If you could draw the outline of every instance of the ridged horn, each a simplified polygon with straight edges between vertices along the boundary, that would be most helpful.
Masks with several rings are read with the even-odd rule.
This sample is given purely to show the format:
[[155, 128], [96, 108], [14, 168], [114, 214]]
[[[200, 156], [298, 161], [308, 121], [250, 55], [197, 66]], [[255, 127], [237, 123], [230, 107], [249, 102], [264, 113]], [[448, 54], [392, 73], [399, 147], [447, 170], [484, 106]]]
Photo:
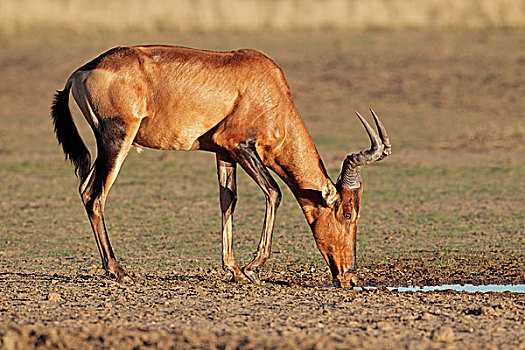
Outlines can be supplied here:
[[361, 177], [359, 168], [362, 166], [367, 165], [384, 158], [391, 154], [391, 144], [385, 129], [377, 116], [371, 108], [370, 110], [378, 130], [377, 134], [373, 128], [356, 110], [356, 114], [362, 123], [370, 138], [371, 142], [371, 146], [369, 150], [353, 153], [347, 156], [344, 160], [340, 177], [341, 183], [347, 188], [352, 189], [359, 188], [361, 184]]

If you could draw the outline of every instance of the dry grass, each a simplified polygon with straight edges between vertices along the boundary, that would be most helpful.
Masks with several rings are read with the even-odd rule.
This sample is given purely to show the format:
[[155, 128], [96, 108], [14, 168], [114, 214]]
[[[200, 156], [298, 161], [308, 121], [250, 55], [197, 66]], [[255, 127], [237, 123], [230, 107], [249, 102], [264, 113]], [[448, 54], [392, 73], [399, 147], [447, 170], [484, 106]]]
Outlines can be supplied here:
[[9, 34], [46, 27], [58, 27], [79, 32], [98, 30], [122, 31], [131, 29], [135, 30], [156, 31], [161, 29], [214, 31], [219, 30], [256, 30], [268, 28], [281, 29], [357, 28], [357, 29], [374, 27], [393, 28], [434, 26], [439, 27], [478, 28], [491, 27], [523, 27], [525, 23], [525, 0], [395, 0], [305, 0], [301, 1], [289, 0], [203, 0], [199, 1], [187, 0], [172, 1], [166, 0], [154, 0], [150, 1], [130, 0], [105, 1], [101, 0], [71, 0], [67, 1], [47, 0], [3, 0], [0, 4], [0, 31]]
[[463, 133], [455, 137], [450, 137], [436, 143], [436, 148], [447, 149], [460, 149], [477, 150], [477, 151], [493, 149], [522, 150], [525, 146], [525, 128], [518, 120], [516, 128], [505, 128], [503, 129], [496, 124], [498, 123], [490, 123], [486, 125], [475, 127], [471, 130]]

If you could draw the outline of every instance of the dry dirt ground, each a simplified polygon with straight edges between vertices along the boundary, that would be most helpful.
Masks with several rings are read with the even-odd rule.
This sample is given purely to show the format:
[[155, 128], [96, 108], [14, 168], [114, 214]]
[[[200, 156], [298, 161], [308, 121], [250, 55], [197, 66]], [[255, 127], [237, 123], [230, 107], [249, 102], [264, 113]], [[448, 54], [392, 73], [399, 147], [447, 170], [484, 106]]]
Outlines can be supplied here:
[[[477, 349], [525, 349], [525, 296], [516, 294], [471, 294], [448, 291], [432, 293], [402, 293], [385, 289], [384, 285], [459, 282], [525, 283], [525, 197], [523, 188], [525, 139], [525, 35], [523, 31], [443, 32], [332, 32], [180, 34], [175, 33], [71, 34], [44, 30], [15, 37], [0, 37], [0, 325], [1, 349], [241, 348], [326, 349], [338, 348]], [[220, 266], [220, 225], [214, 156], [202, 153], [163, 153], [146, 150], [142, 155], [131, 153], [109, 197], [105, 216], [117, 256], [138, 281], [123, 286], [107, 278], [99, 267], [98, 252], [76, 190], [77, 183], [54, 138], [48, 110], [55, 89], [61, 89], [70, 72], [113, 45], [165, 42], [212, 49], [258, 48], [283, 67], [299, 110], [333, 178], [337, 176], [344, 156], [368, 145], [367, 137], [352, 112], [373, 106], [388, 129], [394, 146], [392, 158], [363, 170], [365, 189], [358, 236], [358, 275], [361, 285], [381, 287], [373, 291], [338, 290], [327, 287], [331, 279], [296, 202], [281, 182], [284, 196], [277, 218], [272, 257], [261, 273], [263, 286], [231, 284]], [[249, 178], [240, 173], [235, 232], [236, 258], [245, 263], [256, 246], [265, 208], [262, 194]], [[89, 132], [78, 117], [85, 140], [93, 147]]]

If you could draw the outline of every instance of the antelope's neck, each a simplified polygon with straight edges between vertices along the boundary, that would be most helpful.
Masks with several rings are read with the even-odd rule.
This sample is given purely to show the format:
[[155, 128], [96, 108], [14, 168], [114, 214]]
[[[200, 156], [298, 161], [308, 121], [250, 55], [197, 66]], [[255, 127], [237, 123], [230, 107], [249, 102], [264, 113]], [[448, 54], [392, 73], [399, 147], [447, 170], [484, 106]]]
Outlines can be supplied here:
[[300, 123], [296, 123], [292, 128], [288, 128], [286, 140], [283, 143], [279, 157], [276, 158], [277, 167], [274, 169], [285, 182], [293, 193], [302, 209], [309, 224], [311, 224], [317, 217], [319, 211], [325, 209], [325, 204], [322, 194], [323, 187], [329, 179], [323, 163], [313, 142], [304, 124], [299, 118]]

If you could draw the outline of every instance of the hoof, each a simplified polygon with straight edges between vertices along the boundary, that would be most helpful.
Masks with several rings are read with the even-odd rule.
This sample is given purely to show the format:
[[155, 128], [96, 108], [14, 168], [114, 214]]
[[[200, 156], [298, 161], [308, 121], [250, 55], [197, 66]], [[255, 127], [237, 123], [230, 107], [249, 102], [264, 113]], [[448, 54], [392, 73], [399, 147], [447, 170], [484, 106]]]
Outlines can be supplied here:
[[117, 279], [117, 281], [118, 283], [126, 285], [132, 285], [136, 283], [136, 280], [130, 276], [128, 275], [126, 275], [119, 279]]
[[243, 271], [244, 273], [252, 283], [253, 283], [260, 286], [261, 282], [256, 271], [251, 270], [244, 268]]
[[114, 263], [107, 265], [109, 266], [105, 269], [108, 277], [122, 284], [133, 284], [135, 283], [135, 279], [128, 274], [120, 265], [119, 263], [115, 261]]
[[238, 283], [241, 284], [246, 284], [251, 283], [250, 279], [246, 277], [242, 272], [240, 275], [238, 275], [232, 276], [231, 281], [232, 282]]
[[225, 269], [230, 272], [232, 276], [229, 282], [233, 282], [242, 284], [246, 284], [251, 282], [250, 280], [237, 265], [232, 267], [226, 267]]

